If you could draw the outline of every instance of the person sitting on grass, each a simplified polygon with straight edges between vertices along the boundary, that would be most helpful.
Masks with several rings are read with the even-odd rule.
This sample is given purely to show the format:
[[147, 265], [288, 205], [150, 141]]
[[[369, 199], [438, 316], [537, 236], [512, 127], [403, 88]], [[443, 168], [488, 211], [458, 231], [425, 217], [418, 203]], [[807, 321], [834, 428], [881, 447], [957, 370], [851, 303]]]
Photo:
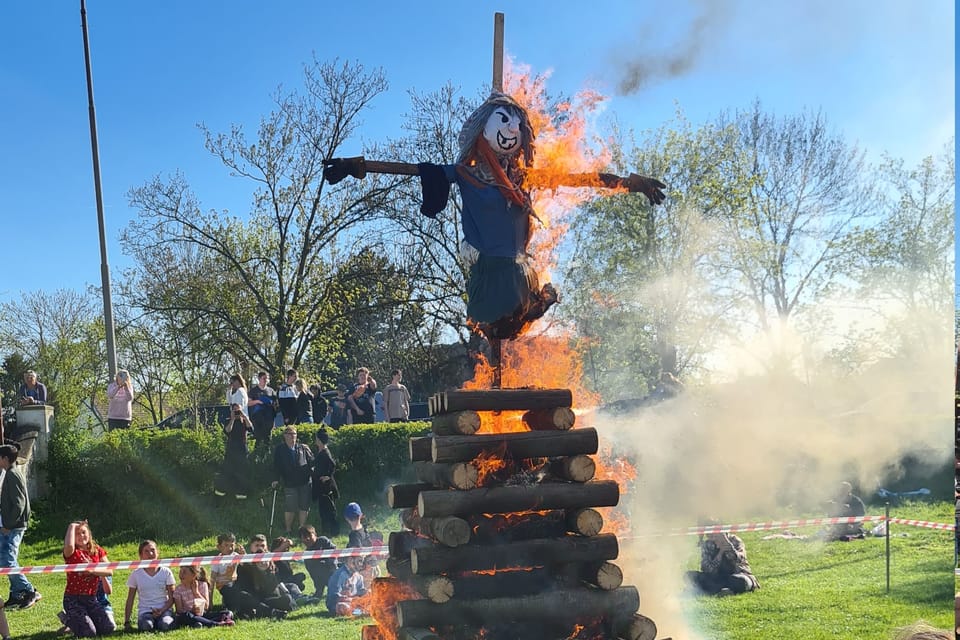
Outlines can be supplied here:
[[[242, 619], [251, 619], [257, 617], [261, 613], [257, 611], [258, 600], [251, 594], [240, 588], [236, 582], [236, 577], [238, 564], [231, 562], [213, 563], [210, 572], [210, 577], [216, 590], [220, 592], [224, 608], [233, 612], [238, 617]], [[230, 556], [242, 554], [244, 550], [236, 541], [235, 534], [228, 532], [217, 535], [217, 550], [219, 556]]]
[[[315, 591], [314, 598], [321, 599], [331, 576], [338, 568], [337, 561], [332, 558], [317, 558], [304, 560], [304, 565], [314, 584]], [[307, 551], [319, 551], [336, 549], [336, 545], [326, 536], [317, 536], [316, 528], [311, 525], [306, 525], [299, 528], [299, 534], [301, 542]]]
[[358, 556], [350, 556], [343, 559], [338, 569], [331, 577], [327, 587], [326, 607], [335, 616], [342, 616], [359, 615], [353, 605], [353, 599], [366, 594], [366, 589], [360, 569], [363, 559]]
[[[701, 550], [700, 570], [687, 572], [686, 579], [698, 592], [711, 595], [725, 595], [738, 594], [761, 588], [758, 581], [752, 573], [746, 554], [743, 542], [738, 536], [727, 533], [709, 533], [701, 536], [698, 543]], [[708, 521], [707, 526], [717, 525], [718, 521]]]
[[[368, 531], [362, 521], [364, 517], [359, 503], [349, 503], [345, 509], [344, 516], [350, 528], [348, 539], [347, 548], [383, 546], [383, 537], [381, 533]], [[365, 584], [372, 585], [372, 580], [381, 575], [378, 558], [374, 556], [367, 556], [362, 559], [358, 566], [358, 570], [362, 573]]]
[[[132, 628], [131, 615], [134, 599], [137, 598], [137, 629], [141, 631], [168, 631], [173, 627], [174, 619], [172, 612], [174, 601], [173, 596], [175, 581], [171, 570], [165, 566], [157, 567], [141, 567], [131, 573], [127, 581], [128, 593], [124, 613], [124, 627], [128, 629]], [[159, 556], [157, 544], [151, 540], [145, 540], [140, 543], [138, 551], [140, 559], [146, 561], [158, 560]]]
[[[306, 574], [302, 572], [294, 573], [289, 560], [274, 560], [273, 564], [276, 570], [277, 579], [286, 587], [288, 592], [298, 606], [312, 605], [321, 602], [318, 598], [307, 595], [305, 584]], [[270, 545], [270, 552], [287, 553], [292, 548], [293, 542], [287, 537], [276, 537]]]
[[[112, 617], [108, 615], [103, 604], [97, 598], [97, 590], [101, 583], [101, 578], [112, 574], [111, 569], [96, 570], [67, 573], [63, 604], [65, 616], [64, 623], [77, 637], [91, 637], [111, 634], [116, 627]], [[107, 552], [94, 541], [88, 522], [84, 520], [70, 523], [65, 533], [62, 553], [66, 564], [85, 564], [107, 562]]]
[[[865, 506], [862, 500], [852, 492], [852, 485], [848, 482], [842, 482], [837, 496], [833, 499], [827, 501], [829, 508], [829, 517], [861, 517], [865, 515]], [[865, 532], [860, 522], [831, 525], [824, 534], [827, 540], [849, 541], [855, 539], [861, 539], [865, 538]]]
[[210, 606], [210, 588], [203, 567], [183, 566], [179, 572], [180, 582], [173, 591], [173, 595], [176, 613], [176, 627], [192, 627], [196, 628], [220, 626], [232, 626], [234, 622], [232, 614], [229, 610], [220, 611], [216, 616], [207, 616], [207, 610]]
[[[269, 617], [278, 620], [283, 618], [297, 606], [284, 585], [279, 581], [273, 562], [269, 561], [249, 562], [241, 564], [237, 570], [237, 584], [240, 588], [254, 597], [258, 603], [256, 607], [259, 617]], [[254, 554], [264, 553], [268, 552], [266, 537], [260, 533], [252, 536], [248, 544], [249, 553]]]

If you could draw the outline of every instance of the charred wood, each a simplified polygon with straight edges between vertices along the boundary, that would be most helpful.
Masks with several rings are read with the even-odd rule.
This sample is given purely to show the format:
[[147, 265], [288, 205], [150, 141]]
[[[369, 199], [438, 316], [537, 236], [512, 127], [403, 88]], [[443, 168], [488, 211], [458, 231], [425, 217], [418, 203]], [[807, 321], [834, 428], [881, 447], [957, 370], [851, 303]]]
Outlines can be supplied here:
[[611, 592], [585, 588], [557, 590], [521, 597], [506, 597], [472, 600], [452, 600], [442, 605], [423, 600], [412, 600], [402, 601], [397, 604], [397, 616], [400, 627], [427, 627], [450, 624], [481, 625], [490, 621], [521, 622], [544, 621], [560, 624], [574, 624], [579, 620], [613, 616], [613, 614], [628, 615], [639, 608], [639, 594], [635, 587], [622, 587]]
[[472, 534], [470, 524], [465, 520], [452, 516], [447, 516], [436, 518], [420, 518], [420, 533], [425, 536], [429, 536], [446, 546], [455, 547], [467, 544], [470, 540]]
[[419, 575], [458, 571], [474, 571], [545, 566], [571, 563], [611, 560], [617, 557], [619, 549], [616, 535], [603, 534], [591, 538], [569, 535], [559, 538], [530, 540], [490, 546], [470, 545], [452, 548], [439, 545], [413, 549], [411, 553], [411, 569], [414, 574]]
[[552, 459], [547, 464], [547, 470], [550, 475], [560, 479], [575, 482], [586, 482], [592, 479], [596, 472], [596, 463], [589, 455], [576, 455], [567, 457]]
[[411, 461], [430, 461], [432, 458], [432, 436], [423, 436], [409, 439], [408, 444], [409, 453]]
[[580, 484], [563, 483], [483, 488], [464, 491], [421, 490], [417, 499], [417, 506], [421, 517], [462, 516], [484, 513], [488, 514], [557, 509], [577, 509], [585, 507], [598, 507], [615, 506], [619, 500], [619, 485], [614, 481], [597, 481]]
[[400, 484], [388, 486], [387, 495], [387, 500], [390, 507], [395, 509], [412, 508], [417, 506], [419, 493], [423, 491], [428, 490], [435, 490], [432, 484], [420, 483], [418, 484]]
[[433, 463], [471, 461], [482, 453], [503, 451], [503, 457], [516, 459], [525, 458], [572, 456], [580, 454], [596, 454], [598, 447], [598, 438], [596, 430], [592, 428], [586, 428], [567, 431], [547, 431], [476, 435], [468, 436], [437, 436], [432, 439], [431, 452]]
[[603, 525], [603, 516], [593, 508], [569, 509], [565, 515], [567, 527], [569, 531], [585, 536], [595, 536], [601, 532]]
[[655, 640], [657, 632], [657, 627], [653, 620], [638, 613], [625, 618], [619, 616], [614, 626], [614, 631], [617, 636], [623, 640]]
[[409, 627], [399, 629], [399, 640], [441, 640], [441, 637], [429, 629]]
[[554, 407], [546, 409], [539, 409], [528, 411], [524, 414], [522, 420], [530, 429], [535, 431], [548, 430], [568, 430], [574, 427], [576, 419], [573, 410], [568, 407]]
[[471, 390], [449, 391], [441, 394], [441, 412], [446, 413], [464, 410], [489, 411], [530, 410], [572, 406], [572, 392], [567, 389], [494, 389], [490, 390]]
[[402, 531], [398, 532], [390, 532], [388, 538], [388, 550], [391, 558], [400, 560], [409, 559], [412, 549], [420, 547], [431, 546], [435, 543], [431, 539], [417, 534], [411, 531]]

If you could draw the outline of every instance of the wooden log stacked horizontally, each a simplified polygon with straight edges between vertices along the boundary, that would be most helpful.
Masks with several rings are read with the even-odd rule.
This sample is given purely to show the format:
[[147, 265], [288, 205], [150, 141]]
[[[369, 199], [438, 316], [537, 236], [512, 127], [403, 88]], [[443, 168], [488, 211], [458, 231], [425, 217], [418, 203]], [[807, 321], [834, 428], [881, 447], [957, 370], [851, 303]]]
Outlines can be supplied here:
[[[616, 535], [601, 533], [604, 519], [595, 508], [615, 506], [620, 500], [618, 483], [594, 480], [599, 437], [593, 428], [575, 428], [571, 391], [562, 389], [499, 389], [443, 392], [429, 399], [433, 434], [409, 440], [409, 454], [418, 483], [391, 485], [387, 497], [390, 508], [405, 509], [403, 523], [413, 529], [389, 534], [387, 570], [394, 579], [413, 587], [423, 598], [397, 602], [397, 629], [390, 630], [389, 637], [417, 639], [452, 640], [465, 629], [483, 630], [487, 638], [515, 637], [520, 629], [523, 636], [545, 640], [569, 636], [578, 624], [602, 622], [605, 637], [655, 640], [656, 626], [638, 613], [639, 595], [635, 587], [623, 586], [623, 571], [612, 562], [620, 554]], [[523, 411], [522, 419], [529, 431], [499, 434], [482, 433], [484, 412]], [[483, 474], [489, 459], [498, 457], [524, 471], [508, 479]], [[375, 638], [375, 629], [364, 628], [365, 637]]]

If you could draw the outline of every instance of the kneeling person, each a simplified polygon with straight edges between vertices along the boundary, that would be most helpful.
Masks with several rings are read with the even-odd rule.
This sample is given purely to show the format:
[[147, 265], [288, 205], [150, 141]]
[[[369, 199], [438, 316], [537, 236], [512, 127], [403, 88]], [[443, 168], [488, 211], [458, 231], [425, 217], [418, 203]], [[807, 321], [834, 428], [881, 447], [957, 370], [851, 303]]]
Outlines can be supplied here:
[[743, 541], [736, 535], [724, 533], [712, 533], [701, 536], [699, 544], [701, 551], [700, 571], [691, 571], [687, 573], [687, 580], [702, 593], [726, 595], [742, 593], [760, 588], [760, 586], [748, 563]]

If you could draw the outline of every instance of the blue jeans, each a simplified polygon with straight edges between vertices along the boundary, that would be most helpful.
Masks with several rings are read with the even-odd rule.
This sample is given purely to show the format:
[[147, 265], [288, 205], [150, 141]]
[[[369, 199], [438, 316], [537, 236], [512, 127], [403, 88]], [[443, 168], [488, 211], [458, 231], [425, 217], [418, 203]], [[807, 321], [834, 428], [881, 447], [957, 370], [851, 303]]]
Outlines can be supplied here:
[[[0, 567], [7, 568], [14, 568], [18, 567], [18, 559], [19, 547], [26, 530], [25, 526], [24, 528], [10, 529], [7, 533], [0, 532]], [[24, 591], [33, 591], [34, 587], [32, 585], [23, 574], [8, 574], [11, 587], [11, 595], [16, 595]]]

